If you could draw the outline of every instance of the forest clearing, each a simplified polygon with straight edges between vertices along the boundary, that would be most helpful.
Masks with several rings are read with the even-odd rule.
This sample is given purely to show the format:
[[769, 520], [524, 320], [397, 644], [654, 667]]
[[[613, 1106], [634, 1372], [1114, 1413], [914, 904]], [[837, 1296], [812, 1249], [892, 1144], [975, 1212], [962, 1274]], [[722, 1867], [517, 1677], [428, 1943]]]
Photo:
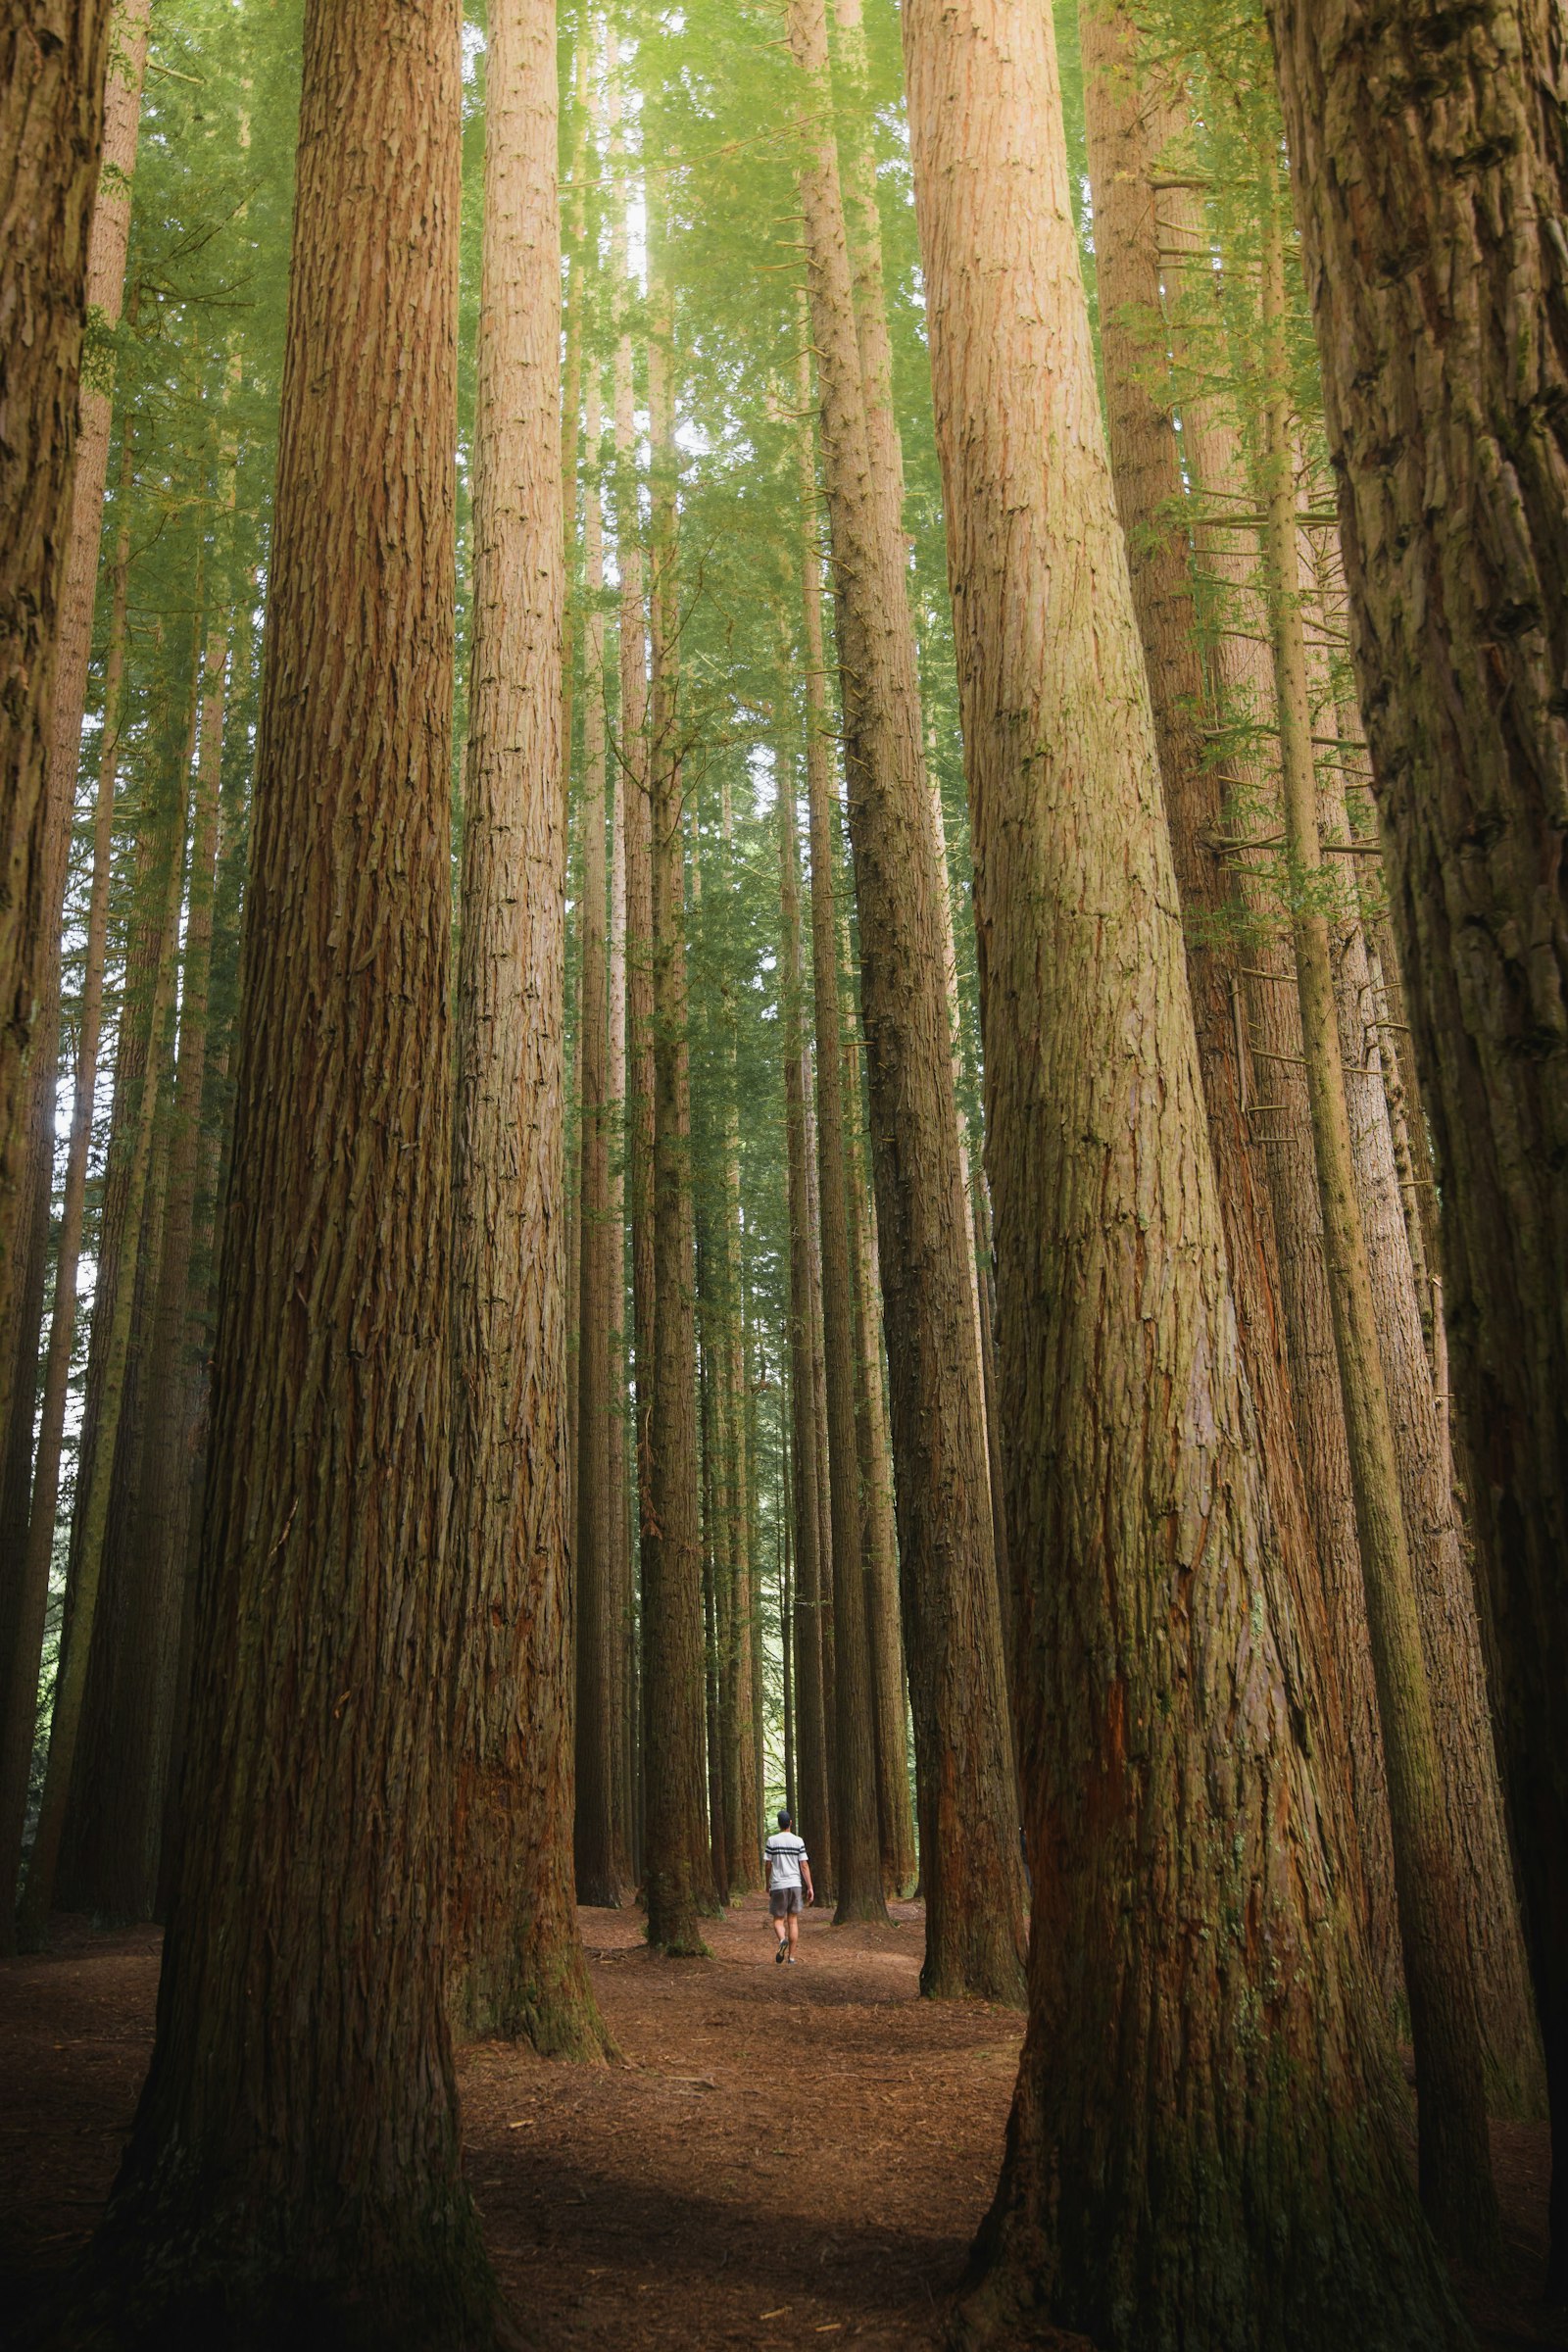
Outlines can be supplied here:
[[1568, 4], [1509, 0], [0, 0], [0, 2222], [20, 2337], [34, 2352], [493, 2352], [525, 2344], [858, 2339], [968, 2352], [1459, 2352], [1568, 2340]]

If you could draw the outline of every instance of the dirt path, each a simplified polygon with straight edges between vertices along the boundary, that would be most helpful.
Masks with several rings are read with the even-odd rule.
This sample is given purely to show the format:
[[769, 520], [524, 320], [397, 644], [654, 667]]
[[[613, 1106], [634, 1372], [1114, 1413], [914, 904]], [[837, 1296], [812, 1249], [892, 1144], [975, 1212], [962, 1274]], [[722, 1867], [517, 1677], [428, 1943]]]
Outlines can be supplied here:
[[[600, 2071], [546, 2065], [495, 2044], [460, 2056], [468, 2167], [498, 2272], [518, 2318], [543, 2346], [750, 2345], [789, 2328], [797, 2346], [852, 2340], [865, 2347], [927, 2345], [995, 2182], [1020, 2034], [1018, 2018], [985, 2005], [922, 2004], [915, 1995], [922, 1936], [918, 1906], [897, 1906], [893, 1928], [835, 1931], [823, 1915], [807, 1915], [800, 1967], [778, 1968], [760, 1897], [711, 1927], [710, 1962], [653, 1962], [641, 1945], [638, 1913], [582, 1913], [597, 1989], [626, 2063]], [[107, 2190], [150, 2047], [159, 1938], [144, 1930], [109, 1937], [67, 1932], [51, 1959], [0, 1963], [0, 2295], [58, 2271], [84, 2238]], [[1544, 2251], [1544, 2132], [1501, 2128], [1496, 2149], [1520, 2274], [1509, 2292], [1475, 2308], [1489, 2352], [1560, 2341], [1539, 2326], [1527, 2292]]]

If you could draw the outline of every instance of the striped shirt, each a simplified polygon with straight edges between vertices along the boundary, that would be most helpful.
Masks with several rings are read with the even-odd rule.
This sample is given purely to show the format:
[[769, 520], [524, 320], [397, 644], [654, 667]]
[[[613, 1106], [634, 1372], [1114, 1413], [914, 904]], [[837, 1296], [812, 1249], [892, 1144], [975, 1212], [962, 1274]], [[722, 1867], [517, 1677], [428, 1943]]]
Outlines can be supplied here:
[[767, 1839], [764, 1849], [764, 1858], [769, 1870], [769, 1886], [775, 1889], [802, 1886], [802, 1863], [809, 1863], [805, 1841], [793, 1832], [779, 1832]]

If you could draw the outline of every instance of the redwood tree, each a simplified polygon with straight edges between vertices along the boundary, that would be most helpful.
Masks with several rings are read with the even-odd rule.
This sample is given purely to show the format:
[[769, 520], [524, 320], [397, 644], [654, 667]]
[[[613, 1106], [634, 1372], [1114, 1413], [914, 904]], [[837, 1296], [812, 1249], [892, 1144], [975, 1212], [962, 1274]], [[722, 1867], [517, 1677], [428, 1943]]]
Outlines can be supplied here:
[[457, 1659], [445, 1547], [448, 1491], [450, 784], [461, 59], [457, 0], [312, 0], [305, 13], [299, 177], [238, 1050], [236, 1125], [224, 1234], [191, 1719], [184, 1776], [184, 1847], [163, 1967], [153, 2066], [96, 2253], [108, 2311], [130, 2341], [205, 2339], [260, 2348], [289, 2336], [354, 2346], [464, 2347], [495, 2340], [496, 2296], [459, 2167], [456, 2102], [443, 2009], [450, 1774], [444, 1704]]
[[573, 1905], [570, 1604], [566, 1560], [566, 1325], [564, 1225], [564, 840], [560, 733], [563, 612], [555, 0], [492, 0], [486, 58], [485, 236], [475, 434], [473, 646], [465, 799], [453, 1230], [453, 1470], [451, 1574], [461, 1632], [454, 1698], [455, 1809], [451, 1978], [454, 2024], [466, 2032], [522, 2034], [547, 2053], [598, 2056], [606, 2040], [587, 1980]]
[[988, 1464], [944, 972], [935, 849], [929, 817], [904, 546], [881, 439], [873, 443], [831, 108], [824, 0], [791, 0], [787, 28], [804, 82], [801, 183], [834, 579], [880, 1239], [905, 1626], [915, 1731], [922, 1881], [928, 1906], [925, 1991], [1022, 1999], [1023, 1892], [991, 1525]]
[[1034, 2312], [1110, 2347], [1184, 2342], [1227, 2352], [1267, 2345], [1457, 2345], [1463, 2335], [1404, 2171], [1393, 2083], [1350, 1906], [1324, 1837], [1307, 1726], [1293, 1706], [1281, 1655], [1295, 1631], [1231, 1300], [1146, 678], [1108, 474], [1073, 229], [1051, 18], [1027, 0], [906, 0], [903, 24], [975, 850], [1008, 1524], [1016, 1564], [1021, 1775], [1035, 1872], [1029, 2024], [998, 2195], [979, 2248], [970, 2338], [1014, 2343]]
[[1568, 1330], [1560, 1306], [1568, 1282], [1568, 934], [1564, 925], [1563, 814], [1568, 795], [1568, 292], [1560, 226], [1568, 208], [1568, 24], [1558, 0], [1493, 0], [1464, 12], [1424, 0], [1391, 11], [1360, 0], [1268, 0], [1318, 339], [1350, 600], [1351, 631], [1422, 1089], [1437, 1152], [1451, 1375], [1473, 1470], [1472, 1494], [1492, 1623], [1497, 1714], [1556, 2128], [1551, 2289], [1568, 2293], [1568, 1762], [1558, 1725], [1568, 1674]]

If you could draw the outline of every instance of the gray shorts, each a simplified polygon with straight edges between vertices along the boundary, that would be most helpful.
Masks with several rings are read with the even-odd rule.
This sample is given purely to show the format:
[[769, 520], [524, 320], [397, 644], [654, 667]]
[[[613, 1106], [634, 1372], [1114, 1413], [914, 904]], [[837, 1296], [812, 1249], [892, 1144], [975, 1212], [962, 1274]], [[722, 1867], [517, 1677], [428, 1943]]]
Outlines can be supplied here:
[[803, 1886], [797, 1886], [771, 1888], [769, 1893], [770, 1915], [776, 1919], [783, 1918], [791, 1914], [802, 1914], [805, 1907]]

